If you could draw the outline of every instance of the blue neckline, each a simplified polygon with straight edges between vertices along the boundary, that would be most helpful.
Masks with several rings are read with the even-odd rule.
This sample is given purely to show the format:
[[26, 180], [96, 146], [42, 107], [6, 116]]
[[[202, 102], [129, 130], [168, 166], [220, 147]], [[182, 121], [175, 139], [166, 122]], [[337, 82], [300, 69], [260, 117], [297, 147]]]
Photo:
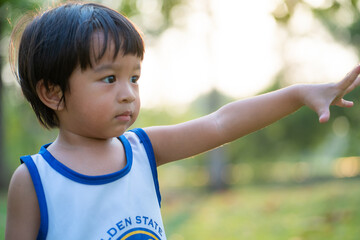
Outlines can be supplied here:
[[51, 143], [45, 145], [41, 147], [39, 154], [41, 154], [50, 166], [62, 175], [72, 180], [83, 184], [94, 185], [99, 185], [109, 183], [117, 180], [124, 176], [131, 170], [133, 158], [131, 146], [130, 144], [124, 135], [123, 135], [118, 138], [123, 145], [127, 162], [124, 168], [116, 172], [110, 174], [94, 176], [90, 176], [79, 173], [69, 168], [60, 162], [53, 156], [51, 154], [47, 149], [47, 148]]

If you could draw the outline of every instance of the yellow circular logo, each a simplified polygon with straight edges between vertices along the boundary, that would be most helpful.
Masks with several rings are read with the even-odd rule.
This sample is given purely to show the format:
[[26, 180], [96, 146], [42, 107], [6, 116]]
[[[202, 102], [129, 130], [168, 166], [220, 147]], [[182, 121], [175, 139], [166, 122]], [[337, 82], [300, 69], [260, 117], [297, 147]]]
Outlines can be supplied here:
[[159, 236], [155, 233], [147, 229], [143, 228], [134, 228], [136, 229], [132, 229], [126, 232], [117, 239], [118, 240], [161, 240]]

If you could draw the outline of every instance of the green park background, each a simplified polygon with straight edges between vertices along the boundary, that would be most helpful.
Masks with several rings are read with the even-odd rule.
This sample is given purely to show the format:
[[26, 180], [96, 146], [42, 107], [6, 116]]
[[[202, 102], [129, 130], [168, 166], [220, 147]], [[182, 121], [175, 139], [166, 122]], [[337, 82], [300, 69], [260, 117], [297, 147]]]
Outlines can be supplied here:
[[[190, 160], [185, 160], [159, 167], [159, 179], [162, 192], [162, 209], [168, 240], [200, 239], [295, 240], [327, 239], [360, 240], [360, 150], [359, 146], [360, 134], [360, 89], [357, 89], [346, 97], [356, 103], [352, 109], [331, 108], [331, 120], [325, 124], [317, 124], [317, 115], [308, 109], [304, 108], [272, 125], [213, 151], [197, 156]], [[19, 156], [33, 153], [45, 143], [52, 141], [56, 135], [56, 131], [48, 131], [40, 127], [30, 107], [24, 100], [16, 82], [6, 83], [0, 78], [0, 240], [4, 235], [6, 220], [6, 193], [11, 174], [19, 164]], [[280, 0], [274, 2], [273, 17], [281, 28], [288, 29], [292, 18], [298, 8], [309, 8], [313, 17], [317, 19], [336, 41], [344, 46], [351, 46], [360, 56], [360, 0], [329, 0], [323, 5], [314, 6], [303, 0]], [[165, 105], [142, 109], [136, 127], [178, 123], [204, 115], [235, 99], [216, 89], [197, 97], [184, 111], [179, 112]], [[4, 69], [8, 62], [8, 50], [11, 28], [21, 14], [29, 10], [38, 9], [54, 1], [26, 0], [0, 0], [0, 40], [1, 48], [0, 70]], [[190, 0], [158, 0], [163, 21], [157, 26], [149, 29], [136, 22], [145, 33], [156, 39], [167, 29], [171, 27], [174, 21], [172, 12], [176, 7], [188, 4]], [[122, 0], [118, 10], [125, 13], [130, 19], [142, 13], [137, 0]], [[271, 91], [286, 85], [285, 66], [278, 73], [270, 86], [258, 93]], [[351, 17], [347, 24], [338, 24], [336, 16], [344, 12]], [[2, 70], [2, 76], [9, 73]]]

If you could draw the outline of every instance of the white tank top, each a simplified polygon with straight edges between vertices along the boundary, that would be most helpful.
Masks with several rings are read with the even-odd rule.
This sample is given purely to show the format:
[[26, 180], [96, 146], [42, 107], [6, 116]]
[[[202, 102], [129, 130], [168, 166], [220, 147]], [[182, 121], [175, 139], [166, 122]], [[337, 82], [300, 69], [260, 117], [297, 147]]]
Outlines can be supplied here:
[[134, 129], [119, 137], [124, 147], [127, 163], [123, 169], [115, 173], [99, 176], [89, 176], [78, 173], [70, 169], [55, 159], [46, 149], [50, 144], [44, 145], [38, 154], [21, 157], [21, 161], [25, 163], [31, 175], [39, 203], [41, 218], [40, 230], [37, 239], [60, 240], [88, 240], [92, 239], [99, 240], [166, 240], [160, 209], [161, 198], [158, 184], [156, 164], [151, 143], [145, 132], [141, 129]]

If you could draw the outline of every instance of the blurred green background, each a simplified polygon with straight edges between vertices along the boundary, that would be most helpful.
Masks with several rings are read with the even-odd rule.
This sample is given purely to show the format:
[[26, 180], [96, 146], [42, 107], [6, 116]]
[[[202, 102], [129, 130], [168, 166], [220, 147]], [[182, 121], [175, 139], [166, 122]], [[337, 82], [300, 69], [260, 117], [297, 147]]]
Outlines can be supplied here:
[[[258, 6], [247, 6], [252, 1], [218, 0], [207, 1], [173, 0], [135, 0], [99, 1], [124, 13], [137, 24], [144, 33], [149, 59], [145, 55], [143, 75], [149, 79], [143, 82], [150, 90], [144, 93], [145, 103], [135, 127], [178, 123], [204, 115], [235, 99], [277, 89], [306, 77], [319, 82], [333, 80], [328, 74], [345, 62], [349, 71], [357, 62], [360, 51], [360, 0], [288, 0], [258, 1]], [[277, 239], [296, 240], [319, 239], [360, 239], [360, 233], [360, 156], [358, 141], [360, 133], [359, 89], [346, 96], [356, 104], [352, 109], [331, 108], [331, 120], [325, 124], [318, 124], [316, 115], [308, 109], [304, 108], [272, 125], [213, 151], [185, 160], [163, 166], [158, 169], [163, 199], [162, 208], [165, 226], [169, 240], [193, 239]], [[1, 46], [0, 119], [0, 236], [4, 235], [6, 212], [6, 191], [11, 174], [19, 164], [19, 156], [34, 153], [45, 143], [52, 141], [56, 135], [56, 131], [51, 132], [41, 128], [30, 108], [24, 100], [17, 84], [9, 69], [8, 53], [10, 30], [25, 11], [49, 7], [56, 1], [0, 0], [0, 42]], [[259, 38], [257, 34], [265, 34], [262, 39], [254, 41], [255, 49], [259, 49], [269, 41], [266, 34], [266, 27], [260, 29], [255, 12], [245, 16], [248, 29], [239, 28], [235, 17], [228, 19], [232, 34], [238, 32], [242, 36], [238, 43], [231, 42], [234, 52], [229, 52], [229, 56], [234, 55], [234, 59], [217, 59], [217, 50], [227, 51], [226, 43], [215, 49], [213, 44], [219, 36], [213, 36], [211, 31], [219, 31], [220, 26], [218, 12], [225, 10], [232, 14], [238, 9], [240, 13], [249, 12], [248, 7], [272, 18], [275, 33], [274, 37], [278, 56], [267, 64], [272, 70], [266, 83], [261, 82], [259, 75], [262, 71], [262, 52], [252, 52], [247, 57], [251, 66], [254, 54], [259, 60], [258, 72], [254, 72], [251, 80], [245, 70], [249, 66], [241, 64], [231, 80], [221, 69], [212, 76], [214, 66], [219, 67], [221, 62], [233, 62], [242, 57], [236, 55], [237, 49], [248, 48], [247, 39]], [[207, 22], [209, 28], [204, 32], [204, 39], [213, 39], [203, 43], [208, 66], [201, 68], [203, 75], [211, 77], [205, 85], [195, 71], [188, 76], [195, 84], [186, 86], [184, 94], [192, 94], [182, 104], [171, 98], [172, 92], [168, 90], [168, 100], [163, 88], [167, 83], [174, 89], [181, 88], [176, 81], [172, 82], [172, 77], [157, 75], [152, 66], [162, 69], [161, 61], [157, 64], [154, 52], [160, 51], [166, 62], [172, 60], [179, 70], [169, 69], [177, 75], [191, 68], [179, 59], [170, 57], [179, 46], [172, 42], [165, 42], [176, 30], [185, 35], [191, 35], [186, 30], [188, 20], [194, 32], [200, 33], [204, 28], [196, 23]], [[343, 60], [340, 55], [323, 55], [319, 52], [319, 60], [313, 57], [316, 48], [300, 49], [301, 45], [292, 45], [288, 43], [317, 42], [320, 36], [325, 36], [319, 46], [332, 42], [335, 47], [323, 51], [332, 53], [333, 48], [340, 49], [355, 57]], [[252, 83], [258, 86], [242, 96], [235, 95], [223, 85], [231, 85], [235, 80], [240, 86]], [[296, 54], [289, 54], [298, 47], [310, 65], [310, 71], [297, 61]], [[329, 57], [335, 62], [320, 69], [318, 62]], [[204, 91], [192, 92], [196, 82], [200, 82]], [[262, 5], [266, 5], [267, 13], [263, 13]], [[213, 78], [220, 78], [221, 85], [217, 83]], [[162, 50], [161, 45], [173, 46]], [[152, 93], [157, 89], [159, 93]]]

